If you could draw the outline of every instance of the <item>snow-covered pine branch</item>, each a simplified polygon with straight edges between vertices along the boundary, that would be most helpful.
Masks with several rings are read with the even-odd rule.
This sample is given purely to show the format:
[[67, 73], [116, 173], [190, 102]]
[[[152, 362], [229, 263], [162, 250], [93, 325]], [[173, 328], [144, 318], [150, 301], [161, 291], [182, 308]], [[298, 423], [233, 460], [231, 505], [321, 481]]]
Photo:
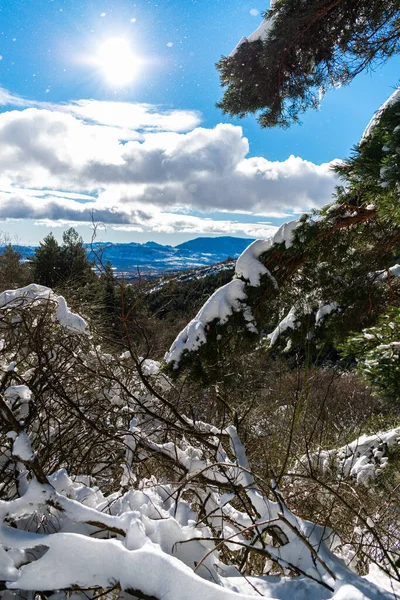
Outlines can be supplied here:
[[[203, 363], [207, 362], [206, 346], [211, 346], [212, 362], [216, 361], [215, 354], [221, 353], [226, 337], [227, 326], [231, 321], [235, 330], [245, 339], [250, 334], [269, 334], [274, 344], [281, 330], [293, 327], [299, 316], [314, 313], [320, 334], [325, 316], [340, 309], [343, 330], [358, 329], [369, 324], [380, 311], [382, 302], [382, 290], [372, 289], [371, 272], [382, 273], [385, 266], [389, 286], [391, 271], [386, 268], [398, 244], [400, 223], [399, 200], [400, 153], [399, 92], [398, 88], [371, 120], [354, 156], [346, 161], [337, 162], [333, 168], [346, 185], [337, 188], [335, 202], [314, 214], [283, 224], [270, 239], [254, 241], [237, 260], [235, 278], [213, 294], [192, 320], [178, 336], [165, 356], [166, 363], [175, 371], [183, 363], [194, 363], [198, 355]], [[383, 283], [385, 278], [379, 276], [376, 281]], [[289, 296], [295, 301], [288, 305]]]
[[[257, 240], [248, 247], [237, 260], [234, 279], [216, 291], [206, 302], [195, 317], [180, 333], [165, 356], [165, 361], [173, 370], [178, 369], [183, 358], [190, 361], [197, 354], [204, 358], [203, 348], [210, 339], [223, 342], [227, 323], [236, 315], [235, 327], [243, 335], [247, 332], [251, 334], [263, 334], [263, 322], [259, 323], [260, 302], [264, 304], [268, 314], [268, 304], [270, 304], [269, 320], [276, 317], [274, 299], [278, 297], [284, 286], [293, 279], [306, 263], [316, 276], [319, 270], [314, 267], [314, 263], [323, 262], [323, 256], [341, 233], [374, 220], [377, 211], [358, 207], [349, 215], [346, 207], [342, 207], [333, 214], [327, 214], [315, 221], [306, 215], [299, 220], [283, 224], [274, 235], [265, 240]], [[312, 306], [305, 311], [309, 313], [313, 311], [312, 303], [315, 308], [316, 323], [321, 324], [324, 316], [333, 311], [339, 304], [333, 299], [324, 301], [320, 291], [309, 300], [304, 294], [302, 300], [303, 305], [308, 303]], [[271, 339], [275, 342], [277, 335], [271, 334]], [[275, 327], [283, 329], [278, 320]]]

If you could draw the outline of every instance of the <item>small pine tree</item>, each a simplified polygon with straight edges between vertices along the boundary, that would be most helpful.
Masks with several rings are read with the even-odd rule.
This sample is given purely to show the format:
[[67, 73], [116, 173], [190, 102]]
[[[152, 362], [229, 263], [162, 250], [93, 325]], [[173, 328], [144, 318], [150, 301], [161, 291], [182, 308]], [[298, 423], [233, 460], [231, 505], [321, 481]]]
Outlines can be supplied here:
[[351, 157], [335, 166], [334, 170], [345, 183], [345, 187], [337, 190], [338, 199], [347, 206], [374, 205], [379, 214], [389, 225], [389, 221], [397, 226], [400, 222], [399, 190], [400, 172], [400, 95], [397, 90], [391, 97], [387, 106], [379, 111], [360, 143], [355, 146]]
[[375, 325], [358, 333], [351, 334], [341, 347], [344, 355], [356, 358], [358, 371], [366, 378], [385, 400], [393, 404], [399, 405], [400, 389], [400, 308], [392, 308], [386, 313], [380, 316]]
[[74, 286], [81, 286], [94, 281], [95, 277], [93, 270], [93, 266], [88, 260], [86, 251], [83, 245], [83, 239], [74, 228], [70, 228], [63, 233], [63, 244], [61, 248], [62, 272], [63, 284], [67, 283]]
[[61, 247], [54, 237], [52, 233], [45, 237], [36, 250], [35, 255], [31, 260], [33, 275], [35, 282], [52, 288], [57, 287], [71, 288], [82, 287], [89, 283], [93, 283], [96, 279], [92, 266], [87, 257], [86, 251], [83, 245], [83, 240], [73, 227], [63, 233], [63, 243]]
[[0, 288], [3, 290], [21, 287], [27, 284], [29, 280], [29, 267], [25, 264], [21, 263], [22, 256], [19, 254], [11, 244], [7, 244], [0, 256]]
[[30, 260], [34, 282], [38, 284], [53, 288], [59, 284], [63, 276], [63, 263], [61, 249], [52, 232], [46, 236], [35, 251], [35, 255]]

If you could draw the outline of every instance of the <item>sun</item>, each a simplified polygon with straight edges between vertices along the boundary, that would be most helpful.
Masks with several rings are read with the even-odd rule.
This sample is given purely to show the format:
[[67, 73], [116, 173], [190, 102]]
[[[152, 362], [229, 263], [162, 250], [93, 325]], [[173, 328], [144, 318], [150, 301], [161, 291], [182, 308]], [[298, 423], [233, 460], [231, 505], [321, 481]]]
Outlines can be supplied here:
[[113, 85], [120, 87], [130, 84], [136, 76], [139, 65], [139, 60], [132, 51], [130, 45], [126, 39], [120, 38], [110, 38], [102, 43], [98, 49], [96, 57], [96, 63], [101, 70], [107, 82]]

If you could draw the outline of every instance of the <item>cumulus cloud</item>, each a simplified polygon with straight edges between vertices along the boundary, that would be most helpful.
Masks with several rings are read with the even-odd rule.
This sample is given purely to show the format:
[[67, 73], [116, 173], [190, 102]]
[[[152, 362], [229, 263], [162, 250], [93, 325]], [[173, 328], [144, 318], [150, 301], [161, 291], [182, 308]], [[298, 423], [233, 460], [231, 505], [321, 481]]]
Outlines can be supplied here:
[[[0, 90], [0, 103], [18, 105], [18, 109], [0, 113], [0, 218], [34, 219], [38, 222], [91, 222], [92, 218], [112, 225], [136, 228], [140, 230], [202, 232], [237, 232], [237, 224], [228, 220], [211, 221], [188, 215], [191, 211], [204, 212], [235, 212], [279, 216], [308, 209], [328, 203], [336, 182], [329, 163], [318, 165], [293, 155], [281, 163], [262, 157], [247, 158], [249, 145], [240, 127], [222, 123], [211, 129], [198, 127], [199, 116], [191, 111], [158, 111], [156, 106], [121, 103], [108, 103], [86, 100], [55, 107], [49, 105], [31, 106], [4, 90]], [[242, 224], [240, 231], [253, 236], [255, 231], [267, 230], [264, 224]], [[106, 104], [112, 108], [108, 114]]]

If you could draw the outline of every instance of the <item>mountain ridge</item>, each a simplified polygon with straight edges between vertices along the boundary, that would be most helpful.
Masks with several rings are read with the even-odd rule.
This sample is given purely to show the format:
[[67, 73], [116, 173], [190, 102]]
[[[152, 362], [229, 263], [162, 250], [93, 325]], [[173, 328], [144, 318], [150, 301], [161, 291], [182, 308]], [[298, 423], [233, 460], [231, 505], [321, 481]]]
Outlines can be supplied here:
[[[200, 237], [182, 243], [175, 246], [158, 244], [157, 242], [149, 241], [144, 243], [134, 242], [121, 243], [109, 242], [84, 243], [89, 259], [97, 262], [101, 261], [103, 265], [109, 261], [117, 274], [139, 273], [143, 276], [147, 275], [154, 276], [160, 273], [174, 272], [208, 266], [225, 261], [229, 258], [236, 259], [254, 239], [238, 238], [231, 236], [221, 236], [219, 237]], [[24, 260], [28, 260], [34, 255], [36, 246], [26, 246], [18, 244], [13, 246], [21, 255]]]

